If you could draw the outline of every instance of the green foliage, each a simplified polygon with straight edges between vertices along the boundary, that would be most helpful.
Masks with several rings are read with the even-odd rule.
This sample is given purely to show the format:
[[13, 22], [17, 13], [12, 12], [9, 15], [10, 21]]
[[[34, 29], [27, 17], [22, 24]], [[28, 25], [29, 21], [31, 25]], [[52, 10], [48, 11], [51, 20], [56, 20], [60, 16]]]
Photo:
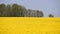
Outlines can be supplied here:
[[0, 4], [0, 16], [3, 16], [3, 14], [5, 10], [5, 4]]
[[12, 16], [17, 16], [21, 17], [19, 16], [23, 17], [24, 16], [23, 12], [26, 12], [22, 10], [24, 10], [22, 6], [21, 5], [13, 4], [12, 7]]
[[[0, 4], [0, 16], [3, 17], [1, 16], [8, 17], [26, 17], [24, 16], [28, 14], [29, 11], [23, 6], [16, 4], [9, 5], [8, 3], [8, 5], [2, 4]], [[39, 11], [38, 9], [37, 13], [37, 17], [43, 17], [44, 16], [42, 11]], [[28, 17], [29, 16], [27, 16], [27, 17]]]
[[18, 9], [18, 5], [17, 4], [13, 4], [12, 7], [12, 16], [17, 16]]
[[51, 14], [47, 15], [50, 17], [54, 17], [55, 16]]
[[11, 16], [11, 6], [8, 4], [6, 7], [5, 12], [5, 16]]
[[43, 17], [44, 16], [42, 11], [37, 10], [37, 17]]

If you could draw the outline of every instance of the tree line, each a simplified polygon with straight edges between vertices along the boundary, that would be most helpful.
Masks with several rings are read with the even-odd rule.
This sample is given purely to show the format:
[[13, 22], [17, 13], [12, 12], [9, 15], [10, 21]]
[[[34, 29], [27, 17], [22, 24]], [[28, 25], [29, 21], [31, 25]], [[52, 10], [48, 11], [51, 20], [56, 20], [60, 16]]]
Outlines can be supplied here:
[[[33, 10], [27, 9], [23, 6], [16, 4], [9, 5], [8, 3], [8, 5], [2, 4], [0, 4], [0, 17], [43, 17], [44, 15], [42, 11], [37, 10]], [[55, 17], [51, 14], [47, 16], [51, 17]], [[33, 11], [35, 12], [32, 12]]]

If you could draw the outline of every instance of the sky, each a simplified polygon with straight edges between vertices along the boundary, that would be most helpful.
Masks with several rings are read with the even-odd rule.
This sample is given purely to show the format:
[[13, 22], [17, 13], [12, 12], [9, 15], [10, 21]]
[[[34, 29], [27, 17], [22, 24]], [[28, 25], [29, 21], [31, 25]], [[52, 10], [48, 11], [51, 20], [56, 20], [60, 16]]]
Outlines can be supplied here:
[[52, 14], [56, 17], [60, 17], [60, 0], [0, 0], [0, 4], [3, 3], [7, 4], [11, 4], [16, 3], [23, 6], [27, 9], [39, 10], [43, 11], [45, 17], [48, 17], [49, 14]]

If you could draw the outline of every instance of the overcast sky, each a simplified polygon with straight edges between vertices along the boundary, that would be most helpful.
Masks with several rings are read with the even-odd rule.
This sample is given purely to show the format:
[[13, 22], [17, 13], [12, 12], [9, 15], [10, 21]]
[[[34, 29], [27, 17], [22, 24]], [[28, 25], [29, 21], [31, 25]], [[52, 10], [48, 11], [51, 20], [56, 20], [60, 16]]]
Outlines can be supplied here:
[[0, 0], [0, 3], [11, 4], [16, 3], [24, 6], [28, 9], [32, 9], [36, 10], [34, 9], [38, 10], [42, 10], [46, 18], [49, 14], [52, 14], [56, 17], [60, 17], [60, 0]]

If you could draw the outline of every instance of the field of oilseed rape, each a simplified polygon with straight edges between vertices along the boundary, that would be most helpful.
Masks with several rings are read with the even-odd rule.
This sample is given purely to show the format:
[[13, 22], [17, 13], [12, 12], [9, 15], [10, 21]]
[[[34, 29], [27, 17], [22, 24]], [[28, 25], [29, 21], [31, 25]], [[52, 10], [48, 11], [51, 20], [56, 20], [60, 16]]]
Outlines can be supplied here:
[[60, 18], [38, 18], [34, 17], [36, 18], [32, 17], [33, 18], [29, 17], [0, 17], [0, 34], [60, 34]]

